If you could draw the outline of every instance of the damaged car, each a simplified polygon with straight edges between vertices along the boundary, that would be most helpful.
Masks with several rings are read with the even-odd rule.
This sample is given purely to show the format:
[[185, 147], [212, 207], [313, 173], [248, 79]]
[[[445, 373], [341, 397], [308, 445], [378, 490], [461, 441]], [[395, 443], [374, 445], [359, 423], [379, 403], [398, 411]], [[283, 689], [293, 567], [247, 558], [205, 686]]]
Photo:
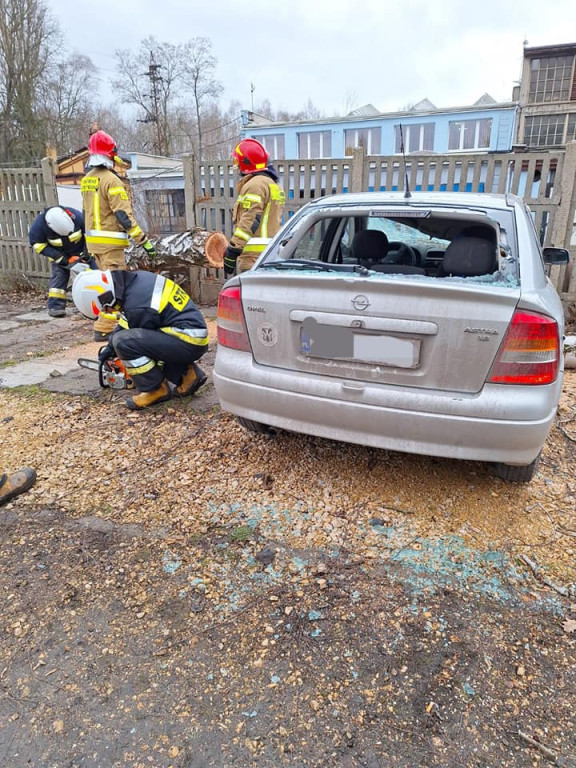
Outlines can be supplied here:
[[529, 208], [516, 196], [460, 193], [371, 193], [328, 196], [309, 203], [288, 221], [251, 270], [229, 280], [220, 293], [218, 313], [218, 347], [213, 381], [222, 407], [249, 430], [262, 433], [285, 430], [389, 450], [490, 463], [500, 478], [525, 483], [533, 478], [562, 393], [564, 308], [546, 273], [546, 264], [568, 263], [568, 250], [541, 247]]

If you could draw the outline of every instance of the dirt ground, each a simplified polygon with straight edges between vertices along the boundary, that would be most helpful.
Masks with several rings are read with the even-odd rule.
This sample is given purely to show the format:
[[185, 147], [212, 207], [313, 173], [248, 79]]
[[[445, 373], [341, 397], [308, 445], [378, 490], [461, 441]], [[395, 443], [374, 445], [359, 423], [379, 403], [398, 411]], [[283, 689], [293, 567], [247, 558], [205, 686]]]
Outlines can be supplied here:
[[[576, 479], [576, 372], [566, 373], [562, 403], [536, 478], [528, 485], [506, 485], [481, 464], [405, 455], [283, 433], [273, 438], [251, 434], [220, 410], [211, 383], [191, 400], [170, 402], [140, 414], [125, 410], [122, 393], [98, 390], [92, 379], [78, 395], [78, 374], [70, 373], [39, 385], [2, 388], [1, 376], [19, 363], [90, 342], [91, 326], [77, 315], [40, 323], [43, 297], [28, 293], [0, 295], [0, 468], [35, 467], [39, 478], [33, 489], [0, 509], [0, 764], [9, 768], [191, 768], [241, 766], [326, 768], [576, 766]], [[200, 364], [211, 374], [215, 342]], [[215, 332], [214, 308], [205, 308], [212, 338]]]

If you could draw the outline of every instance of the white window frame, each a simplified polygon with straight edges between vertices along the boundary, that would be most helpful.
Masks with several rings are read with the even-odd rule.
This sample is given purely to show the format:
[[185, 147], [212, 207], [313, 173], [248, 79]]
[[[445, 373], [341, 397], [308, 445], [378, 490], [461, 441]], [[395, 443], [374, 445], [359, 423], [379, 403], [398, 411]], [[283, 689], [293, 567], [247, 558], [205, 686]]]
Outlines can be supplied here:
[[[332, 136], [330, 130], [323, 130], [319, 131], [297, 132], [298, 151], [299, 159], [311, 159], [330, 158], [332, 150]], [[319, 135], [319, 145], [320, 149], [318, 157], [311, 155], [311, 147], [312, 137]], [[305, 138], [306, 148], [306, 153], [304, 157], [300, 151], [300, 140]], [[325, 143], [329, 145], [329, 147], [325, 147]]]
[[[404, 140], [404, 149], [407, 154], [414, 151], [428, 151], [432, 152], [434, 147], [435, 127], [435, 123], [422, 123], [406, 124], [402, 123], [402, 132]], [[395, 138], [395, 154], [401, 154], [400, 123], [394, 126]], [[424, 147], [424, 141], [425, 131], [428, 126], [432, 126], [432, 147], [428, 149]], [[418, 150], [410, 150], [410, 141], [416, 131], [418, 134]]]
[[[374, 127], [368, 127], [352, 129], [345, 129], [344, 134], [344, 139], [345, 149], [349, 147], [354, 148], [360, 145], [359, 133], [363, 132], [367, 132], [368, 136], [367, 146], [365, 149], [367, 155], [381, 155], [382, 130], [380, 126], [376, 126]], [[352, 144], [349, 140], [349, 136], [353, 134], [354, 138]], [[380, 144], [376, 149], [372, 146], [376, 143]]]
[[285, 159], [285, 133], [280, 133], [278, 134], [264, 134], [259, 137], [254, 137], [262, 143], [269, 154], [272, 160], [281, 160]]
[[[460, 124], [459, 135], [459, 147], [452, 147], [448, 146], [448, 152], [473, 152], [479, 150], [488, 151], [490, 147], [490, 140], [492, 135], [493, 123], [493, 118], [478, 118], [465, 120], [467, 119], [449, 121], [448, 140], [448, 144], [450, 144], [451, 125], [456, 124]], [[481, 128], [481, 123], [485, 121], [490, 121], [490, 132], [488, 145], [484, 147], [479, 147], [479, 139]], [[464, 149], [465, 125], [471, 123], [475, 123], [474, 136], [474, 143], [473, 147]]]

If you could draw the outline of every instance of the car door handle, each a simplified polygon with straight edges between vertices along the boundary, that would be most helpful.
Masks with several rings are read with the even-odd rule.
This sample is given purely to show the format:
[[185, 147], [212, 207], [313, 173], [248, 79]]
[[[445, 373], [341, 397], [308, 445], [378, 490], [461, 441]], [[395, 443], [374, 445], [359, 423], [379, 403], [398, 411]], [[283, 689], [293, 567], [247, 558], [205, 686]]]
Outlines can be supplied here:
[[350, 392], [359, 393], [364, 392], [365, 386], [360, 384], [354, 384], [342, 382], [342, 389]]

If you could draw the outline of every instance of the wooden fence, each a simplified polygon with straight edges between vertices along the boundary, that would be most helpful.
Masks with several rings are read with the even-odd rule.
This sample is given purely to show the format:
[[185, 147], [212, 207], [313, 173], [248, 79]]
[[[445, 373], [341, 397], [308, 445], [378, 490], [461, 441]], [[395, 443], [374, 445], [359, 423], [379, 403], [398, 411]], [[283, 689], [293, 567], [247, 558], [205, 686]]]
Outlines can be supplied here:
[[[576, 142], [570, 142], [565, 150], [493, 154], [409, 155], [405, 161], [399, 156], [367, 156], [362, 148], [356, 148], [352, 156], [342, 159], [312, 160], [283, 160], [276, 164], [286, 196], [286, 216], [291, 216], [305, 204], [324, 195], [353, 192], [402, 190], [406, 175], [412, 191], [462, 191], [484, 193], [513, 193], [522, 196], [532, 211], [542, 245], [569, 248], [573, 262], [576, 258], [576, 239], [574, 227], [576, 203]], [[24, 275], [29, 278], [48, 278], [51, 267], [47, 260], [35, 255], [28, 243], [27, 234], [32, 221], [45, 206], [58, 204], [52, 162], [45, 158], [38, 168], [0, 170], [0, 274]], [[235, 186], [237, 177], [232, 162], [211, 162], [195, 163], [191, 155], [183, 158], [185, 186], [186, 223], [188, 227], [200, 226], [230, 234], [232, 230], [232, 209], [236, 195]], [[576, 302], [576, 272], [571, 266], [551, 268], [550, 277], [565, 302]], [[217, 270], [198, 268], [196, 297], [203, 301], [216, 295], [224, 277]]]
[[58, 204], [53, 165], [50, 159], [45, 158], [37, 168], [0, 169], [0, 273], [29, 278], [48, 278], [51, 273], [51, 267], [47, 259], [35, 254], [29, 244], [28, 237], [29, 228], [36, 217], [45, 207]]
[[[576, 204], [576, 142], [570, 142], [565, 150], [492, 154], [408, 155], [405, 162], [400, 156], [367, 156], [362, 148], [356, 148], [352, 156], [344, 159], [316, 160], [283, 160], [275, 164], [286, 195], [286, 215], [291, 216], [305, 204], [324, 195], [337, 193], [402, 190], [407, 175], [411, 191], [460, 191], [484, 193], [513, 193], [523, 198], [532, 211], [542, 245], [569, 248], [574, 262], [576, 255], [576, 239], [574, 235], [574, 224]], [[195, 164], [190, 156], [184, 159], [185, 169], [188, 226], [196, 225], [230, 234], [232, 230], [232, 209], [236, 195], [235, 184], [237, 178], [232, 162], [207, 162]], [[570, 266], [552, 268], [550, 278], [565, 301], [576, 301], [576, 272]], [[208, 285], [222, 281], [216, 270], [204, 269], [198, 279]]]

